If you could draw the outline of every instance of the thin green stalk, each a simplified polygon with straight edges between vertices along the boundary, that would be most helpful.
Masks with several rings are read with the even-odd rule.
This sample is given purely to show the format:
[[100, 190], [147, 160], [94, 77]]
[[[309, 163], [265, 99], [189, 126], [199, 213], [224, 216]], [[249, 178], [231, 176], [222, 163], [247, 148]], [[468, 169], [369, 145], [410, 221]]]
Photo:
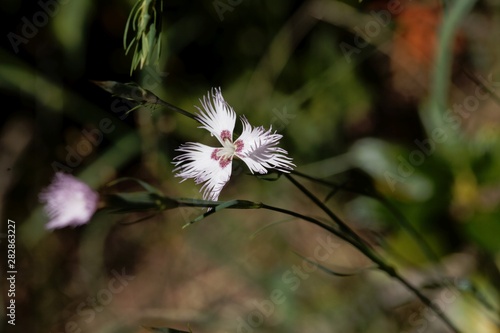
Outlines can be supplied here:
[[[314, 218], [296, 212], [262, 203], [258, 203], [242, 200], [234, 200], [234, 204], [228, 205], [218, 202], [198, 200], [194, 201], [186, 199], [177, 199], [178, 206], [195, 207], [208, 207], [215, 208], [219, 206], [224, 206], [225, 208], [248, 209], [264, 209], [277, 212], [304, 220], [313, 224], [333, 234], [352, 245], [374, 262], [380, 270], [399, 281], [419, 299], [425, 305], [435, 312], [438, 317], [455, 333], [460, 333], [460, 330], [449, 320], [445, 314], [414, 286], [398, 273], [395, 268], [386, 263], [367, 247], [363, 246], [360, 247], [358, 242], [349, 237], [341, 231]], [[216, 209], [205, 213], [203, 218], [216, 212]]]
[[157, 97], [158, 99], [157, 104], [164, 106], [169, 109], [175, 112], [177, 112], [181, 114], [190, 118], [198, 121], [196, 115], [193, 114], [185, 110], [179, 108]]
[[[315, 182], [325, 185], [334, 189], [335, 190], [340, 190], [340, 189], [354, 193], [368, 196], [378, 201], [388, 209], [396, 218], [401, 226], [419, 246], [423, 253], [430, 261], [439, 262], [439, 258], [427, 242], [422, 236], [410, 223], [402, 213], [388, 200], [375, 190], [362, 190], [354, 188], [348, 188], [348, 187], [330, 182], [307, 175], [297, 171], [292, 171], [291, 173], [309, 180]], [[447, 280], [446, 286], [450, 288], [457, 288]]]
[[287, 174], [284, 175], [301, 191], [307, 196], [335, 222], [338, 224], [342, 231], [346, 232], [349, 237], [343, 239], [347, 241], [354, 246], [375, 263], [377, 264], [379, 269], [385, 272], [390, 276], [398, 280], [417, 296], [422, 302], [436, 313], [447, 326], [455, 332], [460, 332], [441, 310], [431, 302], [431, 300], [421, 293], [416, 287], [411, 284], [396, 271], [395, 268], [389, 265], [379, 257], [365, 241], [360, 237], [322, 202], [308, 190], [291, 176]]
[[152, 105], [161, 105], [175, 112], [179, 113], [192, 119], [197, 120], [196, 115], [173, 105], [163, 100], [159, 97], [149, 90], [143, 88], [135, 83], [124, 83], [113, 81], [90, 81], [110, 93], [121, 98], [139, 103], [136, 107], [132, 108], [128, 112], [132, 111], [139, 106], [147, 104]]
[[348, 237], [352, 238], [352, 241], [358, 245], [357, 247], [367, 248], [371, 247], [367, 243], [346, 224], [329, 208], [320, 200], [306, 188], [296, 180], [289, 174], [285, 174], [285, 177], [318, 206], [322, 210], [338, 225], [340, 229], [348, 235]]
[[296, 212], [281, 208], [264, 204], [265, 203], [261, 203], [259, 208], [265, 209], [273, 211], [278, 212], [291, 216], [304, 220], [313, 224], [325, 230], [330, 232], [336, 236], [354, 246], [354, 247], [360, 249], [357, 243], [349, 237], [348, 237], [343, 233], [333, 227], [318, 220], [309, 216], [304, 215]]
[[[289, 215], [307, 221], [328, 231], [356, 247], [356, 244], [353, 244], [353, 240], [349, 238], [343, 233], [331, 226], [311, 217], [295, 212], [261, 203], [251, 202], [244, 200], [234, 200], [234, 204], [225, 206], [224, 208], [235, 209], [268, 209]], [[219, 202], [201, 200], [177, 199], [178, 207], [184, 207], [215, 208], [206, 212], [201, 216], [204, 218], [217, 212], [217, 207], [224, 205]], [[188, 224], [192, 224], [200, 219], [196, 219]]]
[[422, 294], [418, 288], [414, 286], [397, 272], [392, 266], [387, 265], [381, 261], [377, 262], [379, 269], [383, 271], [393, 278], [397, 280], [402, 283], [405, 287], [417, 296], [421, 302], [429, 308], [436, 313], [436, 314], [453, 332], [457, 333], [461, 332], [450, 320], [442, 310], [437, 306], [426, 296]]
[[368, 196], [378, 201], [388, 209], [398, 221], [401, 226], [414, 240], [419, 246], [425, 256], [430, 260], [437, 263], [440, 259], [427, 242], [418, 232], [398, 209], [388, 200], [376, 191], [361, 190], [344, 186], [313, 177], [297, 171], [292, 171], [291, 173], [306, 179], [325, 185], [334, 189], [335, 190], [340, 190], [340, 189], [354, 193]]
[[[343, 237], [337, 233], [335, 234], [348, 242], [377, 264], [378, 268], [383, 271], [391, 277], [399, 281], [409, 290], [425, 305], [435, 312], [438, 317], [455, 333], [459, 333], [461, 332], [448, 318], [439, 307], [434, 304], [430, 299], [423, 294], [414, 286], [398, 273], [395, 268], [387, 264], [370, 250], [368, 250], [364, 247], [362, 248], [358, 247], [357, 242], [352, 242], [351, 238]], [[329, 226], [313, 218], [291, 211], [285, 209], [267, 205], [262, 203], [260, 208], [278, 212], [299, 218], [312, 223], [329, 231], [336, 230]]]

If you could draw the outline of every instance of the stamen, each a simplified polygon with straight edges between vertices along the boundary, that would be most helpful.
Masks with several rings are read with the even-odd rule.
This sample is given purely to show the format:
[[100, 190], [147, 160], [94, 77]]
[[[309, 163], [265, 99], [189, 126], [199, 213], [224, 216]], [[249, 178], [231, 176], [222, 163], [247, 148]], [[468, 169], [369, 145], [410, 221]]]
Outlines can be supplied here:
[[223, 130], [220, 135], [220, 136], [222, 140], [223, 141], [227, 140], [231, 141], [232, 140], [231, 133], [229, 130]]
[[244, 147], [244, 142], [240, 140], [236, 140], [234, 143], [235, 148], [235, 152], [237, 153], [241, 152]]
[[218, 155], [220, 154], [218, 154], [221, 149], [217, 149], [219, 148], [215, 149], [214, 149], [211, 154], [211, 159], [216, 160], [216, 161], [220, 160], [221, 157]]
[[219, 164], [221, 168], [224, 168], [231, 163], [232, 158], [227, 158], [225, 157], [220, 159]]

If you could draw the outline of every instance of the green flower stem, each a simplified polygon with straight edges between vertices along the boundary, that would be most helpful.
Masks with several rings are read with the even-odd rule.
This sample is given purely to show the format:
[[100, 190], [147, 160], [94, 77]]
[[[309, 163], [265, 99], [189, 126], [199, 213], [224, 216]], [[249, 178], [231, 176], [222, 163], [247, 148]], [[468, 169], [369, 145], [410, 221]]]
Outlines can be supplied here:
[[196, 115], [193, 114], [185, 110], [179, 108], [157, 97], [158, 99], [157, 104], [161, 105], [173, 111], [181, 114], [190, 118], [194, 120], [197, 120]]
[[385, 272], [390, 276], [398, 280], [417, 296], [423, 303], [434, 311], [450, 329], [458, 333], [459, 331], [443, 312], [436, 306], [414, 286], [411, 284], [397, 272], [395, 268], [386, 263], [369, 245], [322, 202], [313, 194], [297, 181], [290, 174], [285, 174], [285, 177], [316, 204], [321, 209], [336, 223], [338, 224], [341, 230], [348, 235], [342, 239], [347, 241], [378, 265], [379, 269]]
[[[265, 209], [278, 212], [305, 220], [328, 231], [352, 245], [374, 262], [380, 270], [399, 281], [412, 292], [428, 307], [433, 310], [444, 323], [454, 332], [458, 333], [460, 332], [441, 310], [436, 306], [424, 295], [397, 272], [395, 268], [391, 266], [378, 256], [372, 247], [357, 234], [335, 214], [320, 200], [289, 174], [285, 174], [286, 178], [308, 197], [334, 221], [338, 225], [339, 230], [316, 219], [296, 212], [264, 204], [241, 200], [235, 200], [229, 203], [221, 203], [209, 201], [184, 199], [176, 199], [177, 207], [207, 207], [214, 208], [186, 225], [188, 225], [198, 221], [216, 212], [221, 209], [231, 208], [236, 209]], [[196, 116], [169, 103], [164, 101], [149, 91], [144, 89], [145, 93], [142, 97], [144, 103], [157, 104], [164, 106], [171, 110], [196, 120]], [[295, 173], [304, 177], [303, 174]], [[335, 189], [340, 188], [335, 185]], [[314, 178], [306, 176], [310, 179]]]
[[149, 90], [143, 88], [135, 83], [123, 83], [115, 81], [90, 81], [98, 86], [108, 92], [118, 97], [138, 103], [138, 105], [127, 112], [133, 111], [139, 106], [147, 104], [154, 105], [160, 105], [185, 116], [192, 119], [197, 120], [196, 115], [173, 105], [163, 100], [159, 97]]
[[353, 244], [353, 240], [345, 235], [344, 233], [332, 226], [324, 223], [314, 218], [292, 211], [268, 205], [263, 203], [244, 200], [235, 200], [228, 202], [218, 202], [203, 200], [197, 200], [181, 198], [182, 199], [173, 199], [177, 202], [177, 207], [183, 207], [214, 208], [206, 212], [199, 218], [197, 218], [187, 224], [188, 225], [192, 224], [218, 211], [222, 207], [222, 209], [265, 209], [278, 212], [304, 220], [318, 226], [330, 232], [340, 238], [358, 248], [357, 244]]
[[358, 243], [356, 243], [349, 237], [344, 233], [336, 229], [332, 226], [324, 223], [314, 218], [292, 211], [286, 209], [268, 205], [261, 203], [259, 208], [274, 211], [301, 219], [311, 223], [325, 230], [330, 232], [341, 239], [351, 244], [355, 247], [359, 249]]
[[[262, 203], [258, 203], [244, 200], [235, 200], [225, 203], [201, 200], [185, 199], [175, 199], [179, 207], [205, 207], [214, 208], [188, 224], [189, 225], [218, 211], [217, 207], [237, 209], [264, 209], [277, 212], [307, 221], [333, 234], [352, 245], [374, 262], [380, 270], [399, 281], [428, 307], [455, 333], [460, 333], [459, 329], [455, 327], [445, 314], [414, 286], [398, 273], [395, 268], [389, 265], [374, 252], [371, 248], [367, 246], [361, 238], [355, 241], [352, 237], [345, 234], [344, 230], [338, 230], [334, 227], [312, 217], [301, 214], [296, 212]], [[341, 224], [348, 228], [341, 220], [337, 217]]]
[[278, 212], [299, 218], [312, 223], [324, 229], [333, 233], [337, 236], [354, 246], [375, 263], [376, 263], [379, 269], [383, 271], [391, 277], [399, 281], [409, 290], [419, 298], [421, 302], [435, 312], [438, 317], [455, 333], [459, 333], [461, 332], [449, 319], [442, 311], [440, 308], [433, 304], [431, 300], [420, 292], [420, 291], [397, 272], [395, 268], [386, 263], [372, 251], [368, 247], [364, 246], [360, 248], [357, 242], [353, 242], [350, 237], [346, 237], [333, 228], [313, 218], [291, 211], [285, 209], [263, 204], [262, 203], [260, 208]]
[[284, 174], [286, 178], [317, 205], [321, 209], [339, 226], [340, 230], [346, 233], [347, 237], [351, 238], [353, 245], [356, 245], [357, 248], [365, 248], [370, 246], [358, 235], [346, 224], [331, 210], [320, 200], [289, 174]]
[[349, 188], [345, 186], [319, 179], [294, 170], [291, 173], [298, 176], [323, 185], [333, 188], [334, 191], [343, 190], [350, 192], [368, 196], [380, 202], [396, 218], [400, 225], [414, 240], [419, 246], [423, 253], [430, 261], [436, 262], [440, 261], [438, 256], [427, 242], [422, 236], [411, 224], [401, 212], [388, 200], [375, 190]]

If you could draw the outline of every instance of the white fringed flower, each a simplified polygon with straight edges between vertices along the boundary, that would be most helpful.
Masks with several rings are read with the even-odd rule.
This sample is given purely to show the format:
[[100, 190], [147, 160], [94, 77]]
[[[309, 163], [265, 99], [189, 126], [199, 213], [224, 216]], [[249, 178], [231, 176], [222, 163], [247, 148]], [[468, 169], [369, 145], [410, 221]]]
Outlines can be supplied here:
[[252, 173], [266, 174], [268, 169], [272, 168], [284, 172], [289, 172], [294, 165], [284, 149], [277, 147], [282, 135], [272, 132], [272, 128], [266, 130], [262, 127], [252, 127], [244, 116], [240, 117], [243, 127], [240, 137], [233, 141], [233, 132], [236, 120], [236, 113], [225, 101], [219, 89], [214, 89], [201, 100], [202, 108], [198, 108], [199, 112], [196, 119], [203, 125], [199, 128], [204, 128], [217, 138], [222, 147], [212, 147], [199, 143], [193, 143], [189, 142], [180, 146], [177, 150], [183, 153], [174, 158], [175, 167], [174, 172], [178, 172], [175, 176], [183, 178], [181, 182], [187, 179], [193, 178], [196, 184], [204, 183], [201, 189], [204, 199], [216, 201], [223, 187], [230, 179], [232, 168], [232, 160], [235, 156], [243, 160]]
[[44, 208], [50, 220], [46, 225], [46, 229], [55, 229], [70, 226], [75, 227], [87, 223], [96, 211], [99, 197], [97, 193], [90, 188], [87, 184], [68, 174], [61, 172], [57, 172], [54, 177], [50, 185], [39, 194], [39, 201], [45, 204]]

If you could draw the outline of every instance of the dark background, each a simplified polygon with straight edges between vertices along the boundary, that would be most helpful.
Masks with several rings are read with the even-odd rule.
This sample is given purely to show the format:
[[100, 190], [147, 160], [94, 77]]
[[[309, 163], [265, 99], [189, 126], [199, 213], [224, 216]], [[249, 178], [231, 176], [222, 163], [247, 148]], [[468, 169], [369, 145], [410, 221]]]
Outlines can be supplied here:
[[[329, 269], [355, 275], [343, 278], [317, 270], [301, 280], [299, 289], [291, 290], [283, 274], [302, 262], [300, 255], [311, 255], [324, 233], [300, 221], [264, 211], [226, 211], [183, 230], [181, 226], [201, 210], [170, 210], [138, 224], [123, 225], [141, 216], [133, 215], [96, 216], [88, 225], [49, 232], [42, 228], [47, 219], [38, 202], [38, 192], [51, 181], [56, 163], [97, 189], [117, 177], [132, 176], [149, 182], [171, 196], [200, 198], [199, 188], [190, 181], [179, 183], [172, 173], [175, 149], [187, 140], [215, 144], [212, 138], [188, 119], [158, 107], [144, 107], [125, 115], [132, 104], [97, 87], [92, 81], [136, 82], [170, 103], [191, 112], [211, 87], [220, 87], [228, 103], [254, 125], [271, 126], [284, 136], [281, 142], [301, 172], [333, 182], [350, 184], [357, 189], [375, 189], [402, 213], [438, 255], [440, 263], [430, 261], [386, 206], [367, 196], [340, 190], [328, 204], [417, 285], [423, 286], [445, 275], [474, 284], [483, 296], [465, 289], [451, 297], [438, 288], [425, 290], [465, 332], [495, 332], [498, 328], [499, 209], [499, 154], [498, 51], [499, 6], [493, 1], [478, 1], [462, 16], [445, 53], [451, 60], [439, 65], [436, 55], [445, 42], [437, 37], [451, 7], [440, 1], [401, 1], [398, 14], [390, 14], [383, 28], [373, 13], [387, 13], [389, 1], [164, 1], [162, 14], [161, 55], [158, 61], [131, 71], [133, 52], [125, 54], [122, 37], [133, 2], [70, 0], [65, 2], [3, 1], [0, 6], [4, 32], [0, 54], [0, 92], [3, 98], [0, 169], [2, 204], [2, 231], [5, 236], [7, 219], [16, 220], [16, 327], [1, 322], [9, 332], [145, 332], [168, 327], [197, 332], [236, 332], [266, 311], [259, 307], [276, 289], [284, 291], [286, 301], [275, 306], [263, 322], [245, 329], [261, 332], [407, 332], [420, 331], [439, 332], [444, 328], [395, 282], [373, 269], [368, 260], [345, 243], [324, 265]], [[320, 217], [322, 213], [286, 180], [265, 183], [243, 172], [236, 172], [221, 194], [221, 200], [242, 199], [265, 202]], [[79, 149], [86, 131], [97, 130], [102, 119], [111, 119], [114, 129], [69, 167], [67, 149]], [[491, 93], [464, 117], [457, 114], [453, 124], [443, 116], [481, 88]], [[434, 128], [446, 129], [448, 137], [428, 154], [414, 142], [430, 139]], [[354, 43], [368, 23], [381, 27], [364, 47]], [[118, 293], [109, 292], [118, 271], [133, 277]], [[30, 38], [23, 34], [25, 24], [45, 14], [46, 20]], [[329, 189], [305, 182], [321, 198], [326, 198]], [[10, 42], [13, 34], [27, 39], [16, 51]], [[47, 14], [40, 3], [55, 5], [56, 12]], [[214, 5], [222, 4], [231, 8], [220, 16]], [[358, 50], [346, 57], [345, 44]], [[422, 163], [411, 162], [416, 155], [425, 156]], [[274, 221], [280, 223], [248, 237]], [[444, 84], [435, 78], [449, 71]], [[8, 302], [6, 283], [1, 298]]]

